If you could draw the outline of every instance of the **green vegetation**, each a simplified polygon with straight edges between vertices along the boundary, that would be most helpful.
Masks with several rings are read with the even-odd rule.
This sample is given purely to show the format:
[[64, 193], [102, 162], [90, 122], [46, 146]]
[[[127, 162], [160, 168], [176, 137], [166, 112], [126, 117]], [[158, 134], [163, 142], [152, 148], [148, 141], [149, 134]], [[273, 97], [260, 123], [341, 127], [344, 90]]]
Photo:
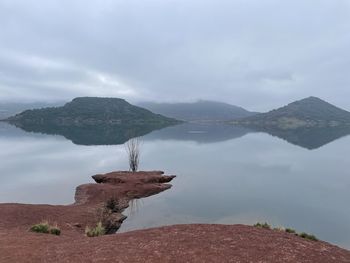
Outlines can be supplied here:
[[345, 125], [350, 125], [350, 113], [327, 102], [315, 97], [310, 97], [288, 104], [288, 105], [266, 113], [258, 114], [254, 116], [245, 118], [238, 121], [239, 124], [248, 125], [246, 126], [270, 127], [274, 126], [283, 129], [294, 129], [302, 127], [329, 127]]
[[31, 124], [35, 124], [39, 125], [48, 124], [59, 126], [106, 125], [137, 124], [148, 124], [153, 123], [170, 125], [180, 123], [177, 120], [165, 117], [161, 115], [152, 113], [151, 111], [132, 105], [122, 99], [116, 98], [81, 97], [75, 99], [61, 107], [54, 107], [39, 109], [27, 110], [8, 119], [9, 123]]
[[290, 228], [286, 228], [285, 231], [285, 232], [289, 233], [296, 234], [296, 231], [294, 229]]
[[102, 225], [102, 222], [98, 222], [96, 226], [97, 227], [92, 228], [88, 227], [86, 227], [85, 232], [86, 236], [91, 237], [95, 237], [105, 235], [105, 229]]
[[180, 121], [155, 114], [145, 109], [131, 105], [124, 100], [116, 98], [100, 98], [87, 97], [83, 98], [77, 98], [61, 107], [56, 107], [28, 110], [9, 118], [6, 121], [28, 132], [35, 132], [56, 135], [61, 135], [75, 143], [81, 145], [107, 145], [122, 144], [134, 137], [139, 137], [158, 129], [181, 123]]
[[253, 226], [255, 227], [267, 229], [271, 229], [271, 227], [267, 222], [263, 223], [258, 222]]
[[[274, 228], [273, 229], [275, 231], [282, 231], [288, 233], [293, 234], [302, 238], [314, 241], [318, 241], [318, 240], [314, 235], [308, 234], [304, 232], [301, 233], [297, 233], [296, 230], [295, 230], [291, 228], [276, 227]], [[263, 223], [257, 222], [257, 223], [253, 225], [255, 227], [267, 229], [272, 229], [268, 223]]]
[[108, 199], [105, 204], [101, 209], [98, 209], [99, 212], [98, 212], [101, 224], [104, 230], [104, 235], [112, 234], [116, 233], [119, 228], [120, 228], [121, 222], [120, 220], [122, 220], [120, 216], [115, 214], [121, 213], [120, 212], [124, 209], [121, 208], [122, 206], [117, 198], [113, 197], [109, 199]]
[[58, 237], [61, 233], [60, 227], [59, 229], [57, 225], [50, 228], [50, 234], [57, 235]]
[[49, 233], [50, 226], [49, 225], [47, 221], [45, 222], [44, 222], [37, 224], [33, 225], [30, 229], [30, 231], [40, 233]]
[[49, 233], [55, 235], [59, 235], [61, 234], [61, 230], [59, 229], [57, 225], [53, 226], [50, 226], [48, 222], [49, 221], [44, 221], [38, 224], [33, 225], [30, 229], [30, 231], [38, 233], [44, 233], [48, 234]]
[[301, 233], [297, 235], [302, 238], [307, 239], [314, 241], [318, 241], [318, 240], [314, 235], [308, 234], [304, 232]]

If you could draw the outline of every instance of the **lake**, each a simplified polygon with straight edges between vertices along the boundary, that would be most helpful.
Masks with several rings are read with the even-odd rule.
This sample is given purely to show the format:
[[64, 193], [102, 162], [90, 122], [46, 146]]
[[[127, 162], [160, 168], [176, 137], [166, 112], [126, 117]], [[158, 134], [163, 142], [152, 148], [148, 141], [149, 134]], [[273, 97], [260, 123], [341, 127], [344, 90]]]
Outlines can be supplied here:
[[[128, 217], [119, 232], [165, 225], [186, 223], [251, 224], [268, 221], [271, 225], [288, 227], [314, 234], [320, 239], [333, 243], [345, 248], [350, 248], [350, 211], [349, 207], [350, 193], [350, 138], [348, 130], [333, 129], [293, 131], [258, 131], [226, 125], [212, 124], [184, 124], [151, 132], [141, 137], [141, 170], [163, 170], [166, 174], [178, 176], [173, 180], [171, 189], [154, 196], [138, 200], [134, 200], [125, 212]], [[27, 132], [4, 123], [0, 123], [1, 166], [0, 203], [16, 202], [25, 203], [69, 204], [74, 202], [75, 189], [78, 185], [93, 182], [91, 175], [119, 170], [128, 170], [128, 164], [125, 145], [78, 145], [60, 135], [50, 135]]]

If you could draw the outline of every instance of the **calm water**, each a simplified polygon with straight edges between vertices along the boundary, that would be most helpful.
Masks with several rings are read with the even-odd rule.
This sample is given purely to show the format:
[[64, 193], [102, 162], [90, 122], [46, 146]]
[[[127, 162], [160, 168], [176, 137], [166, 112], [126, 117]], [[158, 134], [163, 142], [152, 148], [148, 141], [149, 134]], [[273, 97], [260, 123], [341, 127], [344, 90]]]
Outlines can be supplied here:
[[[160, 169], [177, 176], [171, 189], [158, 195], [132, 202], [130, 208], [125, 211], [128, 216], [120, 231], [124, 231], [170, 224], [193, 223], [253, 224], [258, 221], [266, 221], [275, 226], [284, 226], [315, 234], [319, 238], [350, 249], [350, 168], [350, 136], [345, 136], [349, 132], [342, 130], [311, 130], [299, 131], [292, 134], [284, 132], [270, 132], [274, 137], [264, 132], [257, 132], [229, 126], [185, 124], [152, 132], [142, 137], [141, 170]], [[85, 183], [92, 182], [91, 175], [118, 170], [128, 169], [124, 145], [85, 146], [75, 144], [62, 136], [29, 133], [0, 122], [0, 174], [1, 178], [0, 191], [0, 202], [67, 204], [74, 203], [75, 186]]]

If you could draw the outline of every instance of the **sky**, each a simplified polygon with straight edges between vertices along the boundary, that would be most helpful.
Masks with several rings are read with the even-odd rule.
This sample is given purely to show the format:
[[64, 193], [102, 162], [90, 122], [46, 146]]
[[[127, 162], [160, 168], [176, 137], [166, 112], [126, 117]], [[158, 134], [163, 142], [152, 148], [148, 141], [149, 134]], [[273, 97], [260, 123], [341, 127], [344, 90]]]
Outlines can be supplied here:
[[245, 107], [250, 110], [265, 111], [308, 96], [317, 96], [350, 111], [350, 0], [150, 0], [0, 0], [0, 101], [30, 102], [39, 101], [53, 102], [70, 100], [75, 97], [86, 96], [120, 97], [132, 102], [145, 101], [172, 102], [194, 101], [200, 99], [221, 101]]

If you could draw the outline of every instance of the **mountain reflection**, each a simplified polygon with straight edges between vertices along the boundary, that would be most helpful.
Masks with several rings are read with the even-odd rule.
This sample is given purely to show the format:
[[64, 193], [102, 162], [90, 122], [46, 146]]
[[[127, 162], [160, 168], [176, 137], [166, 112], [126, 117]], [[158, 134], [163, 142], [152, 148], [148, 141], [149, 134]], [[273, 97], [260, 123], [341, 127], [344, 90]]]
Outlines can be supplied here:
[[[292, 144], [311, 150], [317, 149], [338, 139], [350, 134], [350, 126], [309, 127], [292, 129], [282, 129], [274, 127], [246, 127], [216, 123], [185, 123], [172, 126], [151, 124], [147, 125], [96, 125], [74, 126], [33, 125], [29, 125], [25, 124], [17, 127], [27, 132], [31, 132], [52, 135], [60, 135], [78, 145], [115, 145], [122, 144], [134, 137], [144, 136], [143, 140], [162, 140], [193, 141], [199, 143], [213, 143], [226, 141], [240, 138], [250, 133], [261, 132], [266, 133], [284, 140]], [[9, 125], [4, 123], [0, 123], [0, 135], [13, 136], [23, 136], [19, 129], [13, 128]]]
[[220, 124], [207, 124], [186, 123], [174, 126], [153, 132], [146, 136], [145, 137], [146, 140], [158, 139], [169, 140], [194, 141], [198, 143], [212, 143], [234, 139], [237, 139], [250, 133], [263, 132], [284, 140], [292, 144], [311, 150], [319, 148], [340, 138], [350, 134], [350, 126], [320, 127], [313, 127], [293, 129], [280, 129], [273, 127], [248, 127]]
[[149, 133], [155, 130], [160, 129], [168, 126], [166, 125], [159, 125], [151, 124], [147, 125], [143, 124], [137, 125], [94, 125], [72, 126], [41, 125], [34, 125], [22, 124], [18, 127], [25, 131], [45, 134], [52, 135], [60, 135], [71, 141], [75, 144], [80, 145], [115, 145], [122, 144], [134, 137], [139, 137]]
[[254, 127], [255, 131], [267, 133], [271, 135], [282, 139], [292, 144], [311, 150], [317, 149], [338, 139], [350, 134], [350, 126], [330, 126], [326, 127], [310, 127], [291, 129], [281, 129], [273, 127]]
[[220, 123], [185, 123], [179, 125], [168, 127], [164, 129], [153, 132], [145, 137], [145, 140], [159, 139], [164, 140], [170, 140], [193, 141], [199, 143], [212, 143], [230, 140], [233, 139], [237, 139], [251, 132], [251, 130], [246, 128], [231, 125], [227, 125]]

